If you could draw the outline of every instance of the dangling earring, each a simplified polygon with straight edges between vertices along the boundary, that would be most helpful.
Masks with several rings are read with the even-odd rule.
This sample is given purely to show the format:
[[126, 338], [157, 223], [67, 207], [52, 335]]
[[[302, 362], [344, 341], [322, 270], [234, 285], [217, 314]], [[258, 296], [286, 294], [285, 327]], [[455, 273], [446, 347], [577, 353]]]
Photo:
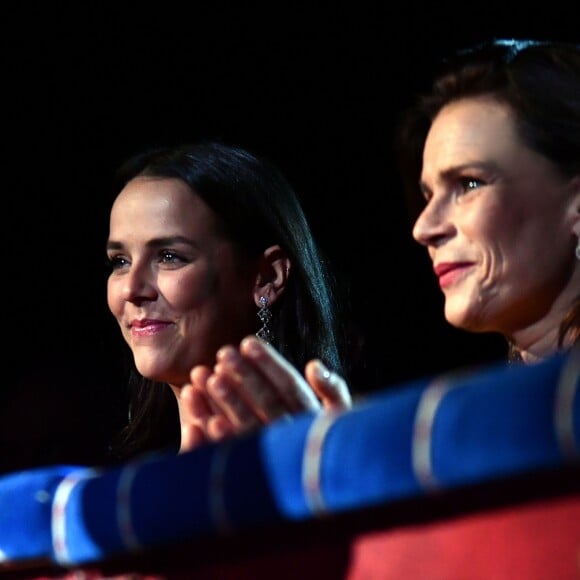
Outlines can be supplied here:
[[577, 259], [580, 260], [580, 237], [579, 235], [577, 242], [575, 253]]
[[272, 318], [272, 314], [268, 307], [268, 299], [262, 295], [259, 300], [261, 306], [257, 314], [262, 324], [262, 326], [256, 334], [257, 337], [263, 340], [268, 343], [271, 343], [273, 339], [273, 334], [271, 330], [268, 325]]

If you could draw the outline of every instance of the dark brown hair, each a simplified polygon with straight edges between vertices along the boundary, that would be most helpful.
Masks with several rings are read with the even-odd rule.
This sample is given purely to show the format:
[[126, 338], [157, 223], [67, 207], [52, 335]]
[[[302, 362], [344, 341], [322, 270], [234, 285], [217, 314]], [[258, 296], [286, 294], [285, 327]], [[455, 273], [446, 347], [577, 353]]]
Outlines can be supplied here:
[[[580, 175], [580, 45], [575, 43], [524, 39], [494, 39], [459, 51], [442, 61], [433, 81], [430, 92], [419, 96], [411, 108], [402, 113], [395, 134], [394, 146], [409, 211], [413, 220], [419, 215], [424, 203], [419, 187], [424, 143], [432, 121], [440, 110], [449, 103], [462, 98], [486, 95], [508, 105], [514, 113], [518, 132], [523, 142], [531, 149], [550, 160], [565, 177]], [[580, 334], [580, 297], [579, 293], [561, 324], [559, 346], [578, 342]]]
[[[296, 193], [281, 173], [272, 163], [241, 148], [217, 142], [200, 142], [181, 146], [158, 148], [140, 153], [127, 160], [116, 173], [113, 190], [115, 197], [130, 180], [138, 176], [178, 178], [188, 185], [214, 212], [223, 232], [233, 243], [241, 258], [254, 258], [270, 245], [278, 244], [287, 252], [292, 264], [292, 273], [286, 290], [274, 306], [271, 327], [274, 336], [273, 345], [294, 365], [301, 369], [311, 358], [320, 358], [331, 369], [344, 375], [342, 351], [344, 344], [338, 321], [338, 283], [314, 238]], [[130, 368], [130, 422], [123, 431], [115, 449], [116, 456], [126, 456], [163, 447], [179, 447], [179, 421], [175, 398], [168, 386], [142, 377], [131, 363]]]

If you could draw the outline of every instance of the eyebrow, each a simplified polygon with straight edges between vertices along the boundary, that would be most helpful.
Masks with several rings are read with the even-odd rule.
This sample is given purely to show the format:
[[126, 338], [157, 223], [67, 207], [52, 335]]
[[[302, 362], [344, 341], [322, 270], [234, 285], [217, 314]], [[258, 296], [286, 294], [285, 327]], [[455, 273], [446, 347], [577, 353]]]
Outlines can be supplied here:
[[[474, 161], [448, 167], [439, 173], [442, 178], [446, 180], [462, 172], [474, 170], [491, 171], [495, 171], [498, 167], [497, 163], [488, 161], [482, 162], [480, 161], [476, 162]], [[419, 182], [419, 187], [427, 187], [421, 178]]]
[[[487, 162], [469, 162], [449, 167], [445, 169], [438, 174], [443, 181], [447, 182], [454, 178], [459, 174], [473, 170], [492, 171], [496, 171], [498, 166], [495, 162]], [[420, 191], [423, 195], [432, 191], [423, 179], [419, 179], [418, 184]]]
[[[179, 236], [171, 236], [151, 239], [146, 244], [147, 247], [152, 249], [169, 246], [177, 244], [184, 244], [194, 248], [199, 246], [192, 240], [184, 236], [177, 235]], [[121, 250], [124, 246], [121, 242], [113, 240], [108, 240], [106, 246], [106, 250]]]

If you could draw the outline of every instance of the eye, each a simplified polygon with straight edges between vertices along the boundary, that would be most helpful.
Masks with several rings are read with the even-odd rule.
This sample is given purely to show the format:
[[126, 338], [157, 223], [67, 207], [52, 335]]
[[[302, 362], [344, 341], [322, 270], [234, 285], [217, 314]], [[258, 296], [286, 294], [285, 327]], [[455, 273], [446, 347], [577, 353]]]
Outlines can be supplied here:
[[469, 177], [465, 177], [467, 178], [462, 179], [462, 184], [466, 191], [467, 190], [475, 189], [479, 187], [483, 184], [482, 180], [476, 179], [478, 178]]
[[183, 257], [175, 252], [171, 250], [162, 250], [159, 257], [159, 261], [164, 264], [176, 264], [181, 263], [185, 261]]
[[118, 270], [128, 265], [129, 261], [125, 257], [121, 255], [110, 255], [112, 256], [107, 256], [106, 260], [106, 264], [109, 270], [113, 271], [114, 270]]
[[453, 197], [455, 198], [460, 197], [474, 190], [479, 188], [485, 184], [482, 180], [469, 176], [465, 176], [458, 179], [456, 186], [453, 191]]

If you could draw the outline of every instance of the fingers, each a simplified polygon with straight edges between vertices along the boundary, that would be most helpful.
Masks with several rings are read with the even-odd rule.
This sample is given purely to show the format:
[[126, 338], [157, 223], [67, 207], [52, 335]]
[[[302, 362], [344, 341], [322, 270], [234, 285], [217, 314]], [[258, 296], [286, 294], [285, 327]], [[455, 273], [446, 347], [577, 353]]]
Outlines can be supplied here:
[[[280, 361], [284, 360], [278, 355], [274, 349], [262, 350], [263, 343], [254, 337], [254, 341], [257, 348], [254, 359], [247, 351], [248, 345], [243, 344], [239, 351], [231, 347], [222, 349], [218, 353], [218, 363], [214, 370], [217, 376], [228, 376], [231, 380], [231, 386], [236, 389], [235, 394], [241, 397], [252, 413], [264, 423], [269, 422], [287, 413], [294, 413], [317, 406], [318, 403], [313, 395], [311, 399], [302, 391], [310, 391], [303, 378], [289, 365], [282, 367]], [[278, 374], [268, 373], [268, 367], [275, 365]], [[252, 345], [248, 348], [252, 352]]]
[[207, 434], [212, 441], [219, 441], [227, 437], [234, 435], [241, 431], [238, 429], [222, 415], [214, 415], [209, 421], [207, 427]]
[[324, 409], [347, 409], [353, 405], [348, 386], [342, 377], [327, 370], [323, 363], [317, 359], [309, 362], [305, 369], [305, 377], [279, 353], [272, 347], [252, 335], [242, 340], [239, 350], [232, 346], [224, 346], [217, 352], [215, 368], [195, 367], [190, 374], [191, 383], [182, 388], [179, 401], [182, 441], [180, 452], [191, 449], [206, 441], [218, 441], [229, 436], [242, 433], [292, 413]]
[[[238, 371], [240, 365], [233, 363], [217, 363], [212, 375], [207, 382], [207, 392], [212, 401], [218, 406], [221, 413], [237, 428], [252, 428], [258, 426], [262, 421], [266, 422], [276, 413], [280, 403], [271, 396], [271, 392], [264, 393], [255, 400], [251, 400], [259, 386], [257, 386], [255, 377], [248, 372]], [[240, 358], [236, 353], [230, 356]]]
[[339, 375], [328, 370], [321, 361], [316, 359], [308, 362], [305, 369], [306, 379], [322, 402], [322, 406], [326, 409], [337, 410], [347, 409], [352, 407], [352, 398], [346, 381]]
[[260, 371], [262, 378], [262, 384], [274, 389], [285, 402], [290, 412], [297, 412], [305, 410], [320, 410], [320, 403], [312, 389], [298, 370], [279, 353], [274, 348], [253, 336], [249, 336], [242, 341], [240, 347], [240, 353]]
[[178, 400], [181, 430], [181, 439], [179, 453], [187, 452], [207, 442], [218, 441], [237, 432], [236, 427], [222, 414], [217, 405], [213, 404], [204, 392], [199, 389], [197, 385], [187, 384], [182, 389]]
[[212, 370], [203, 366], [193, 368], [190, 374], [191, 383], [185, 385], [181, 388], [177, 400], [180, 420], [181, 438], [179, 453], [189, 451], [202, 444], [224, 436], [233, 429], [226, 418], [221, 417], [216, 426], [216, 415], [221, 415], [221, 409], [211, 400], [206, 391], [207, 380], [212, 376]]
[[181, 430], [181, 440], [179, 454], [189, 451], [207, 442], [208, 438], [204, 432], [199, 426], [189, 424], [183, 425], [182, 423]]

